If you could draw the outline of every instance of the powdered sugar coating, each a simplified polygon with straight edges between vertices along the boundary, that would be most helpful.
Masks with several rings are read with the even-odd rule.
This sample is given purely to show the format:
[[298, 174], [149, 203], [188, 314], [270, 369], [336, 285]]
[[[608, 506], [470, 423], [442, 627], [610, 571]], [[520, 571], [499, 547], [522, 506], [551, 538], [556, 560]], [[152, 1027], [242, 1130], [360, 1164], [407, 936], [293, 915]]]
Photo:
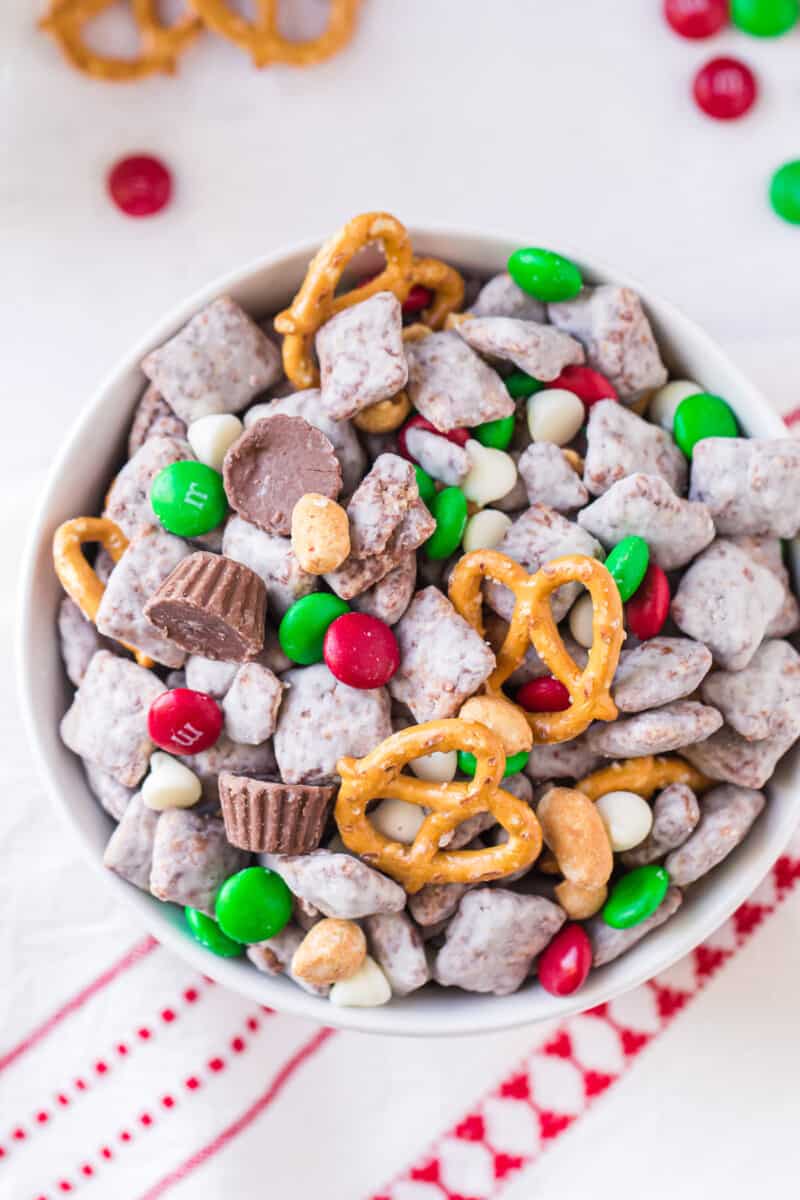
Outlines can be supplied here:
[[597, 723], [587, 731], [586, 740], [588, 748], [607, 758], [628, 758], [666, 753], [702, 741], [717, 731], [723, 723], [722, 715], [714, 708], [692, 701], [682, 700], [607, 723]]
[[499, 376], [453, 331], [432, 334], [415, 343], [409, 343], [406, 348], [409, 369], [408, 393], [414, 407], [443, 433], [461, 427], [470, 428], [514, 413], [515, 405]]
[[305, 855], [271, 855], [267, 857], [268, 866], [280, 874], [293, 894], [312, 904], [326, 916], [355, 919], [377, 914], [401, 912], [405, 906], [406, 896], [402, 887], [352, 855], [321, 850], [317, 850]]
[[419, 933], [410, 919], [403, 912], [369, 915], [364, 922], [370, 952], [379, 964], [390, 983], [393, 995], [405, 996], [423, 986], [430, 979], [430, 971], [423, 943]]
[[610, 549], [624, 538], [632, 535], [641, 537], [647, 542], [652, 560], [665, 571], [670, 571], [684, 566], [713, 541], [715, 534], [714, 524], [705, 505], [679, 498], [667, 482], [659, 476], [636, 473], [616, 482], [602, 495], [578, 514], [578, 522]]
[[622, 713], [638, 713], [678, 700], [693, 693], [711, 668], [713, 655], [704, 644], [685, 638], [660, 636], [650, 639], [632, 650], [622, 650], [612, 686], [612, 697]]
[[525, 486], [529, 503], [546, 505], [560, 513], [567, 513], [583, 507], [589, 500], [588, 492], [581, 478], [568, 462], [559, 446], [548, 442], [536, 442], [529, 445], [520, 455], [517, 465], [519, 474]]
[[219, 887], [227, 878], [247, 866], [249, 855], [228, 843], [223, 823], [219, 817], [190, 810], [173, 808], [160, 813], [156, 827], [149, 890], [158, 899], [198, 909], [210, 916], [214, 916], [214, 902]]
[[242, 744], [259, 745], [272, 736], [277, 724], [277, 716], [284, 687], [272, 671], [256, 662], [242, 664], [238, 670], [222, 702], [226, 734], [234, 741]]
[[590, 493], [599, 496], [624, 477], [640, 473], [663, 478], [677, 495], [683, 495], [686, 490], [688, 471], [686, 460], [668, 433], [612, 400], [603, 400], [591, 406], [587, 428], [587, 445], [585, 457], [584, 481]]
[[766, 803], [765, 795], [759, 790], [727, 784], [710, 790], [701, 800], [701, 819], [695, 830], [680, 848], [671, 853], [666, 860], [665, 867], [673, 883], [682, 887], [694, 882], [716, 866], [741, 843]]
[[320, 366], [322, 407], [336, 420], [349, 419], [366, 407], [394, 396], [405, 386], [409, 374], [403, 347], [401, 308], [397, 297], [391, 292], [379, 292], [368, 299], [344, 309], [324, 324], [317, 334], [315, 344]]
[[548, 382], [558, 378], [565, 366], [582, 364], [585, 360], [584, 350], [578, 341], [550, 325], [503, 316], [472, 317], [456, 326], [456, 332], [478, 353], [494, 358], [511, 361], [518, 369], [543, 382]]
[[693, 452], [690, 497], [706, 504], [712, 516], [718, 533], [736, 535], [767, 535], [782, 538], [793, 538], [800, 530], [800, 442], [792, 438], [768, 439], [706, 438], [696, 445]]
[[161, 635], [144, 614], [144, 606], [178, 563], [190, 554], [190, 548], [185, 541], [159, 529], [150, 527], [145, 529], [133, 539], [110, 575], [96, 618], [98, 631], [109, 637], [133, 646], [164, 666], [180, 668], [186, 660], [186, 653], [177, 645]]

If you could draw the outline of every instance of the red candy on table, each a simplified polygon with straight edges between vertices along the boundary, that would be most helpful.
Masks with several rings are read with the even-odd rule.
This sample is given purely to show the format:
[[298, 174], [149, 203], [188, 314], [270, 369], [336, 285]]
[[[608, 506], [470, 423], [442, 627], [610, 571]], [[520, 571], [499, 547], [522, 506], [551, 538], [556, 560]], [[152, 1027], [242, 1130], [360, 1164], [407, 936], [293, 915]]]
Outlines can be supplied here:
[[558, 377], [545, 386], [549, 389], [565, 389], [571, 391], [581, 399], [587, 410], [598, 401], [605, 399], [618, 400], [618, 393], [609, 380], [599, 372], [587, 366], [571, 365], [564, 368]]
[[556, 712], [563, 711], [569, 708], [571, 702], [568, 690], [561, 681], [552, 676], [545, 676], [528, 681], [518, 690], [515, 698], [517, 703], [528, 712]]
[[222, 730], [223, 716], [221, 708], [210, 695], [187, 688], [176, 688], [161, 694], [153, 701], [148, 714], [148, 731], [151, 738], [161, 749], [174, 754], [187, 755], [198, 753], [212, 746], [217, 740]]
[[592, 950], [589, 938], [582, 926], [577, 924], [568, 924], [559, 931], [540, 955], [537, 965], [537, 970], [539, 981], [544, 989], [555, 996], [564, 997], [577, 991], [585, 981], [591, 968], [592, 960]]
[[640, 586], [625, 606], [625, 617], [627, 626], [630, 632], [643, 641], [656, 636], [662, 629], [669, 613], [671, 597], [669, 583], [665, 572], [656, 563], [651, 563]]
[[119, 160], [109, 171], [107, 182], [109, 192], [116, 206], [128, 216], [141, 217], [155, 215], [168, 204], [172, 193], [172, 177], [167, 167], [157, 158], [146, 155], [135, 155]]
[[435, 426], [420, 414], [415, 414], [408, 420], [398, 432], [397, 437], [398, 450], [402, 456], [412, 463], [417, 463], [408, 450], [406, 442], [406, 433], [413, 428], [423, 429], [445, 438], [458, 445], [463, 447], [470, 438], [469, 429], [459, 428], [451, 430], [446, 433], [437, 430]]
[[398, 669], [400, 661], [399, 645], [390, 627], [375, 616], [350, 611], [335, 619], [328, 628], [323, 643], [323, 658], [331, 673], [344, 684], [357, 689], [374, 689], [385, 685]]
[[754, 74], [745, 63], [731, 57], [720, 57], [711, 60], [700, 69], [694, 78], [693, 91], [697, 104], [707, 115], [720, 120], [729, 120], [739, 118], [749, 111], [757, 97], [757, 83]]
[[703, 39], [714, 35], [727, 25], [729, 20], [728, 0], [665, 0], [664, 7], [665, 18], [675, 32], [681, 36], [690, 39]]

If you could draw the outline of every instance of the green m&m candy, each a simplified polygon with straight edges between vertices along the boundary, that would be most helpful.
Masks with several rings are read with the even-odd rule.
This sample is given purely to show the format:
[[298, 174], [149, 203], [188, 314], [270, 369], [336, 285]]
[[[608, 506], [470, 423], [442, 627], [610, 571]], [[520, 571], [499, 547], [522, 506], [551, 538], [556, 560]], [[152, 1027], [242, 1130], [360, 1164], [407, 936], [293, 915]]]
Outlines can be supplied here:
[[187, 906], [184, 911], [187, 926], [192, 936], [197, 942], [216, 955], [222, 957], [235, 957], [240, 955], [244, 952], [241, 943], [234, 941], [223, 933], [216, 921], [198, 910]]
[[290, 919], [292, 908], [291, 893], [280, 875], [261, 866], [254, 866], [242, 870], [226, 879], [218, 890], [215, 903], [216, 918], [222, 932], [235, 942], [250, 944], [273, 937], [283, 929]]
[[288, 658], [301, 665], [310, 665], [323, 661], [323, 641], [328, 628], [335, 619], [350, 611], [349, 605], [338, 597], [330, 593], [317, 592], [301, 598], [288, 609], [279, 624], [278, 635], [281, 648]]
[[504, 378], [504, 384], [510, 396], [515, 399], [526, 398], [543, 389], [544, 384], [522, 371], [515, 371]]
[[786, 221], [793, 224], [800, 224], [800, 159], [784, 163], [774, 174], [770, 184], [770, 200], [775, 213]]
[[602, 912], [603, 920], [613, 928], [626, 929], [641, 923], [653, 914], [664, 900], [670, 882], [668, 873], [663, 867], [655, 865], [647, 865], [635, 869], [622, 876], [614, 885]]
[[673, 418], [673, 438], [686, 457], [691, 458], [696, 443], [708, 437], [739, 437], [739, 427], [733, 412], [729, 405], [721, 398], [710, 393], [701, 392], [687, 397], [678, 405]]
[[461, 543], [468, 517], [466, 495], [457, 487], [448, 487], [437, 493], [429, 508], [436, 521], [436, 529], [424, 545], [425, 555], [432, 560], [442, 560], [454, 553]]
[[604, 564], [614, 579], [623, 601], [629, 600], [641, 585], [649, 564], [649, 547], [645, 540], [637, 536], [628, 536], [620, 541], [609, 553]]
[[577, 266], [569, 260], [550, 250], [534, 247], [515, 250], [508, 260], [508, 270], [514, 281], [522, 290], [543, 302], [558, 302], [571, 299], [578, 295], [583, 285], [582, 276]]
[[797, 22], [800, 15], [800, 5], [797, 0], [731, 0], [731, 19], [734, 25], [744, 32], [759, 37], [772, 37], [779, 36], [791, 30]]
[[436, 490], [435, 483], [431, 476], [419, 465], [415, 465], [414, 469], [416, 476], [420, 499], [430, 508], [436, 495]]
[[[529, 759], [530, 751], [521, 751], [507, 758], [503, 778], [508, 777], [523, 770]], [[473, 777], [476, 769], [476, 759], [474, 755], [465, 751], [458, 751], [457, 758], [459, 770], [464, 774]]]
[[513, 414], [507, 417], [493, 420], [476, 427], [472, 430], [472, 436], [485, 447], [502, 450], [506, 449], [510, 443], [514, 433], [515, 418]]
[[161, 525], [170, 533], [187, 538], [197, 537], [209, 532], [221, 524], [227, 512], [227, 504], [222, 475], [211, 467], [195, 461], [178, 461], [166, 467], [155, 476], [150, 491], [151, 506]]

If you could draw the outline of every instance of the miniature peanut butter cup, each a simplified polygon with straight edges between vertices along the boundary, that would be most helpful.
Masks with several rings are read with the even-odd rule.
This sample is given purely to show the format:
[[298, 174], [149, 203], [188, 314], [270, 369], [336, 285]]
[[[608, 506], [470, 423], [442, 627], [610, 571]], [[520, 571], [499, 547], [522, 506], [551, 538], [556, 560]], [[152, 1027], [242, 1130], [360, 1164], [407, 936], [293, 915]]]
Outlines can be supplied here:
[[198, 654], [210, 659], [242, 662], [257, 656], [263, 648], [267, 600], [265, 585], [259, 576], [247, 567], [227, 557], [206, 552], [196, 552], [179, 563], [145, 605], [145, 616], [164, 636], [189, 653]]
[[288, 537], [291, 533], [291, 517], [294, 506], [303, 495], [313, 491], [335, 501], [341, 490], [342, 471], [331, 442], [322, 432], [300, 417], [278, 414], [258, 420], [231, 446], [224, 460], [223, 471], [225, 489], [230, 504], [243, 518], [267, 532]]
[[233, 845], [249, 851], [289, 854], [306, 854], [319, 846], [334, 794], [335, 787], [287, 784], [224, 773], [219, 776], [219, 792], [227, 839]]

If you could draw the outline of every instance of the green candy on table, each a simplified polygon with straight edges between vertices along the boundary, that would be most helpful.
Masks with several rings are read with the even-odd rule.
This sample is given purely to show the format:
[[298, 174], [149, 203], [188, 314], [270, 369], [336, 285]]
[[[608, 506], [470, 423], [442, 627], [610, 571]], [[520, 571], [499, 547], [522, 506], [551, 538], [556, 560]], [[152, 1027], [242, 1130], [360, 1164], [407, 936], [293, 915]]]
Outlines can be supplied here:
[[[516, 774], [523, 770], [530, 756], [530, 751], [521, 751], [507, 758], [503, 778]], [[476, 759], [474, 755], [465, 751], [458, 751], [457, 758], [459, 771], [473, 778], [476, 768]]]
[[430, 508], [436, 496], [436, 488], [435, 483], [431, 476], [419, 465], [414, 466], [420, 499]]
[[515, 399], [526, 398], [536, 393], [544, 388], [544, 384], [538, 380], [522, 371], [515, 371], [505, 377], [503, 382], [510, 396]]
[[731, 19], [734, 25], [744, 32], [757, 37], [776, 37], [789, 32], [796, 24], [800, 15], [800, 3], [796, 0], [731, 0]]
[[294, 662], [306, 666], [322, 661], [324, 638], [328, 628], [336, 618], [351, 611], [347, 603], [332, 593], [318, 592], [302, 597], [289, 608], [281, 620], [278, 631], [279, 642], [284, 654]]
[[429, 508], [437, 523], [435, 531], [424, 544], [424, 551], [429, 560], [441, 560], [449, 557], [460, 545], [468, 519], [467, 502], [465, 495], [458, 487], [448, 487], [437, 493]]
[[800, 159], [787, 162], [775, 171], [770, 184], [770, 202], [776, 214], [786, 221], [792, 224], [800, 224]]
[[514, 433], [515, 421], [516, 416], [512, 415], [487, 422], [471, 430], [472, 436], [485, 447], [501, 450], [505, 450], [511, 442]]
[[661, 866], [647, 865], [635, 869], [620, 877], [613, 886], [608, 899], [602, 910], [602, 917], [606, 924], [617, 929], [626, 929], [639, 924], [652, 915], [658, 908], [664, 899], [670, 883], [668, 872]]
[[536, 247], [526, 247], [514, 251], [508, 261], [508, 270], [515, 283], [525, 292], [544, 302], [554, 303], [571, 299], [580, 294], [583, 284], [581, 273], [575, 264], [553, 251]]
[[273, 937], [283, 929], [290, 919], [292, 910], [292, 896], [281, 875], [260, 866], [246, 868], [229, 877], [218, 889], [215, 904], [216, 919], [222, 932], [235, 942], [251, 944]]
[[155, 514], [164, 529], [175, 535], [189, 538], [198, 537], [213, 530], [221, 524], [227, 514], [227, 502], [222, 475], [211, 467], [195, 461], [178, 461], [167, 466], [156, 475], [151, 486], [150, 501]]
[[687, 397], [678, 405], [673, 418], [673, 436], [676, 443], [687, 457], [691, 459], [696, 443], [710, 437], [739, 437], [738, 423], [730, 406], [720, 397], [710, 393], [701, 392]]
[[644, 579], [649, 563], [649, 548], [647, 542], [640, 537], [633, 535], [621, 540], [609, 553], [604, 564], [616, 583], [622, 600], [626, 602], [634, 595]]
[[186, 906], [184, 912], [187, 926], [193, 938], [206, 949], [220, 957], [238, 957], [244, 952], [241, 943], [234, 941], [223, 933], [216, 921], [199, 910]]

